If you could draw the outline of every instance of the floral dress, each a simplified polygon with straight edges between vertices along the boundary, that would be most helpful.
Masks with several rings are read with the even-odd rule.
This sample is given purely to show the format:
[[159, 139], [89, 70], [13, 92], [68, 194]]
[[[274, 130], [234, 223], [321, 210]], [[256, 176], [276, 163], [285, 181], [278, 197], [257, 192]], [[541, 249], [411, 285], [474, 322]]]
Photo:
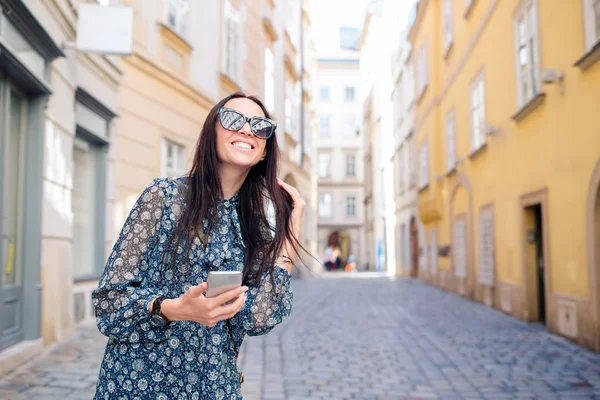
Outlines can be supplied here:
[[211, 328], [192, 321], [175, 321], [164, 327], [157, 327], [151, 323], [148, 305], [157, 295], [172, 298], [180, 297], [190, 286], [206, 281], [209, 270], [242, 270], [244, 263], [244, 247], [237, 211], [238, 196], [217, 203], [218, 221], [212, 229], [205, 250], [199, 238], [192, 242], [188, 263], [180, 262], [182, 255], [179, 251], [175, 268], [162, 260], [171, 234], [186, 205], [182, 193], [185, 188], [184, 180], [155, 179], [139, 198], [133, 207], [109, 258], [98, 286], [92, 295], [99, 331], [109, 338], [100, 370], [95, 399], [242, 399], [233, 346], [239, 349], [245, 336], [264, 335], [291, 313], [293, 294], [290, 287], [290, 275], [285, 269], [275, 266], [274, 271], [274, 287], [268, 272], [263, 276], [259, 285], [249, 288], [245, 305], [230, 321], [230, 338], [224, 320]]

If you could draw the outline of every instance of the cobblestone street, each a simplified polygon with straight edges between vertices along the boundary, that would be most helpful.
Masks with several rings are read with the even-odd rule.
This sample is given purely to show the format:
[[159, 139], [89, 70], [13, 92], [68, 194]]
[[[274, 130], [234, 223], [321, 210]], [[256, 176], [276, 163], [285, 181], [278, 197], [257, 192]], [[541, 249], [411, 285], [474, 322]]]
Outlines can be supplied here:
[[[481, 305], [470, 302], [418, 282], [405, 280], [336, 278], [294, 281], [295, 305], [291, 318], [266, 336], [246, 339], [240, 361], [246, 377], [244, 391], [246, 399], [512, 399], [600, 399], [600, 356], [548, 333], [540, 326], [525, 324]], [[43, 356], [0, 380], [0, 399], [91, 399], [105, 341], [93, 327], [81, 328], [70, 340], [48, 350]]]

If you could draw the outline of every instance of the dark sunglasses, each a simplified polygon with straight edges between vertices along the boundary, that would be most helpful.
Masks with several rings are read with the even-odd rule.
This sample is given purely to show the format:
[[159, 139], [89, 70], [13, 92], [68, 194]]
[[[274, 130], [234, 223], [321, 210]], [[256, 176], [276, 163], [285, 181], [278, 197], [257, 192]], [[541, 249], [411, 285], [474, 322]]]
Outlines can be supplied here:
[[220, 123], [224, 129], [232, 131], [240, 131], [246, 122], [249, 122], [251, 132], [257, 137], [263, 139], [269, 139], [275, 131], [277, 126], [275, 122], [267, 118], [261, 117], [255, 117], [249, 118], [236, 110], [224, 107], [220, 107], [218, 111], [219, 119]]

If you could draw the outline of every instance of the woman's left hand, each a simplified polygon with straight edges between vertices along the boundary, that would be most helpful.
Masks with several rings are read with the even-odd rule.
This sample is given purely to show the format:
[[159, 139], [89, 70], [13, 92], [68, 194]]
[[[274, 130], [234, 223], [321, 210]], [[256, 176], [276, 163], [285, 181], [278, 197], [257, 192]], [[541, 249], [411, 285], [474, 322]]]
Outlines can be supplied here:
[[286, 190], [291, 197], [293, 201], [293, 209], [290, 218], [290, 223], [292, 232], [294, 236], [299, 242], [303, 219], [306, 203], [300, 196], [299, 191], [294, 187], [286, 183], [280, 179], [278, 179], [278, 184], [285, 190]]

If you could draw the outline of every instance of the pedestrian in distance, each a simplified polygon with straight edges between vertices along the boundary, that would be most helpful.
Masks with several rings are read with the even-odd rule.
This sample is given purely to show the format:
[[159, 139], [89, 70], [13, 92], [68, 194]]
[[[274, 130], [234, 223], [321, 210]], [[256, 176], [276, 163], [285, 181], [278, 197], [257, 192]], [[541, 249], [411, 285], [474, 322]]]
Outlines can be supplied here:
[[[95, 399], [242, 399], [241, 384], [243, 378], [237, 367], [237, 356], [244, 337], [265, 334], [291, 314], [293, 298], [290, 282], [292, 269], [302, 247], [299, 241], [306, 203], [295, 188], [276, 178], [279, 156], [275, 123], [260, 100], [242, 93], [235, 93], [219, 101], [208, 113], [198, 140], [191, 169], [184, 178], [156, 178], [143, 192], [133, 207], [112, 250], [97, 288], [92, 295], [98, 328], [108, 339], [96, 389]], [[208, 271], [237, 271], [243, 272], [243, 285], [214, 297], [205, 297]], [[266, 211], [269, 202], [276, 214], [274, 224], [269, 224]]]

